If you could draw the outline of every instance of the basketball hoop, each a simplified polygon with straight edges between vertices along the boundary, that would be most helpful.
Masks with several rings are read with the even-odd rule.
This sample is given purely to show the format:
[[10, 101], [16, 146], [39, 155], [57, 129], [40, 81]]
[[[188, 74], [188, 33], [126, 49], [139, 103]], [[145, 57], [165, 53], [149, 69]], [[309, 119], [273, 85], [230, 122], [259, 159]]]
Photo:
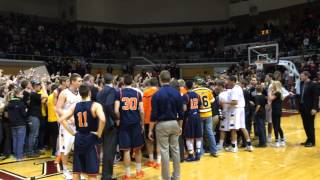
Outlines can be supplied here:
[[279, 45], [277, 44], [267, 44], [265, 45], [261, 45], [248, 47], [248, 60], [250, 65], [256, 65], [259, 70], [260, 70], [262, 65], [257, 65], [258, 63], [255, 62], [259, 61], [264, 63], [262, 64], [277, 64], [279, 60]]
[[263, 61], [257, 61], [255, 62], [256, 68], [257, 70], [262, 71], [263, 69], [263, 63], [264, 65]]

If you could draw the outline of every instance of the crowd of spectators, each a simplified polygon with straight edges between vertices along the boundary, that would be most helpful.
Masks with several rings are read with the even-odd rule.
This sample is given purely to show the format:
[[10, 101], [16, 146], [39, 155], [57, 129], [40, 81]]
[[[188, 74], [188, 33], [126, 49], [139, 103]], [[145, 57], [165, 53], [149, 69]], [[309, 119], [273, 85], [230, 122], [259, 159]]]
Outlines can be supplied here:
[[291, 55], [293, 51], [305, 49], [315, 49], [319, 47], [320, 43], [320, 25], [317, 19], [318, 15], [307, 12], [301, 22], [293, 22], [283, 26], [277, 26], [270, 23], [250, 27], [246, 30], [241, 30], [235, 26], [224, 27], [207, 30], [196, 28], [190, 33], [177, 33], [161, 34], [156, 32], [152, 33], [143, 33], [133, 34], [117, 29], [106, 29], [98, 30], [97, 28], [86, 26], [78, 27], [76, 23], [51, 21], [42, 19], [38, 17], [16, 14], [4, 15], [0, 16], [0, 37], [2, 40], [0, 44], [0, 57], [20, 59], [35, 59], [39, 58], [44, 59], [44, 56], [72, 57], [85, 57], [88, 61], [91, 59], [125, 59], [129, 57], [133, 54], [156, 58], [170, 59], [199, 57], [200, 58], [236, 58], [240, 59], [247, 54], [238, 48], [223, 48], [228, 45], [243, 43], [271, 41], [277, 41], [280, 45], [280, 50], [287, 55]]

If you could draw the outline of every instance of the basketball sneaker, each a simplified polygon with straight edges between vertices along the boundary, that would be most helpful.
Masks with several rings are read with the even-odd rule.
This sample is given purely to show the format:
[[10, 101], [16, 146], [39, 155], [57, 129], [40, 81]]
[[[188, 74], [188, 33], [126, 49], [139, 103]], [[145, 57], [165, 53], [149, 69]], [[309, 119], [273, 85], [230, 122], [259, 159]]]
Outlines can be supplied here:
[[63, 172], [63, 176], [64, 176], [66, 180], [72, 180], [73, 178], [72, 174], [67, 170], [64, 170]]
[[154, 167], [156, 163], [152, 161], [147, 161], [144, 165], [148, 167]]
[[142, 170], [138, 172], [136, 172], [136, 179], [140, 179], [144, 177], [144, 172]]
[[201, 157], [201, 153], [196, 153], [195, 157], [195, 161], [199, 161]]
[[281, 139], [280, 144], [281, 147], [285, 147], [286, 145], [285, 139]]
[[234, 153], [238, 152], [238, 147], [228, 147], [224, 149], [228, 152], [232, 152]]
[[86, 180], [85, 175], [84, 177], [81, 173], [80, 178], [82, 180]]
[[159, 169], [161, 166], [161, 164], [157, 163], [156, 162], [154, 168], [157, 169]]
[[126, 175], [125, 175], [120, 179], [125, 180], [131, 180], [131, 177]]
[[273, 146], [277, 148], [281, 147], [280, 146], [280, 142], [278, 141], [277, 140]]
[[253, 146], [251, 144], [250, 146], [246, 146], [245, 150], [251, 152], [253, 151]]
[[196, 160], [193, 154], [189, 154], [187, 158], [184, 160], [187, 162], [191, 162]]

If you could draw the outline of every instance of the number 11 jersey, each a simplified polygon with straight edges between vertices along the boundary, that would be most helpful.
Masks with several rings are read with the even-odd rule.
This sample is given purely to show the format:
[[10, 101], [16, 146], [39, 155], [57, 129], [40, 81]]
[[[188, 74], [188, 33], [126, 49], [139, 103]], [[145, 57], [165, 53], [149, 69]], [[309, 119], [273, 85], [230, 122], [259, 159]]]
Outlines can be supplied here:
[[201, 103], [202, 101], [200, 108], [200, 116], [201, 118], [205, 118], [212, 117], [212, 110], [211, 105], [214, 101], [214, 99], [212, 91], [210, 89], [203, 87], [197, 87], [199, 88], [195, 88], [193, 91], [199, 95], [201, 99]]
[[77, 103], [75, 108], [74, 115], [76, 130], [77, 132], [84, 133], [90, 133], [91, 131], [96, 132], [98, 128], [99, 121], [98, 120], [96, 116], [95, 118], [92, 112], [92, 108], [93, 102], [91, 101], [84, 101], [82, 102]]

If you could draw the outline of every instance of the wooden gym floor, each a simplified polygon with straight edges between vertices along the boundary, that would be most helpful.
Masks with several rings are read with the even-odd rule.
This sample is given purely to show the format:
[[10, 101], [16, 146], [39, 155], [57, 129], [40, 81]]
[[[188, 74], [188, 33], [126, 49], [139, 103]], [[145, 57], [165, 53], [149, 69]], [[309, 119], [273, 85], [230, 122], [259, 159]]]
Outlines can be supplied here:
[[[242, 149], [237, 153], [222, 152], [218, 158], [214, 158], [206, 155], [199, 162], [185, 163], [181, 163], [181, 178], [186, 180], [195, 179], [203, 180], [210, 179], [240, 180], [273, 179], [277, 179], [281, 180], [288, 179], [306, 180], [313, 179], [320, 179], [320, 125], [317, 121], [320, 121], [320, 116], [318, 113], [316, 120], [316, 124], [317, 147], [307, 148], [298, 145], [305, 140], [305, 134], [302, 125], [301, 119], [299, 115], [295, 115], [287, 117], [283, 117], [282, 124], [287, 141], [287, 147], [283, 148], [274, 148], [270, 146], [263, 149], [255, 149], [254, 152], [247, 152]], [[16, 162], [11, 158], [5, 160], [0, 163], [0, 179], [24, 179], [34, 177], [37, 179], [43, 179], [52, 180], [63, 179], [59, 172], [59, 168], [54, 167], [52, 159], [47, 154], [37, 159], [33, 159], [20, 162]], [[161, 180], [160, 171], [152, 168], [143, 167], [145, 174], [145, 179], [152, 180]], [[124, 173], [124, 169], [121, 162], [115, 166], [115, 175], [120, 178]], [[135, 169], [132, 165], [132, 173], [135, 173]], [[43, 164], [40, 163], [47, 162]]]

